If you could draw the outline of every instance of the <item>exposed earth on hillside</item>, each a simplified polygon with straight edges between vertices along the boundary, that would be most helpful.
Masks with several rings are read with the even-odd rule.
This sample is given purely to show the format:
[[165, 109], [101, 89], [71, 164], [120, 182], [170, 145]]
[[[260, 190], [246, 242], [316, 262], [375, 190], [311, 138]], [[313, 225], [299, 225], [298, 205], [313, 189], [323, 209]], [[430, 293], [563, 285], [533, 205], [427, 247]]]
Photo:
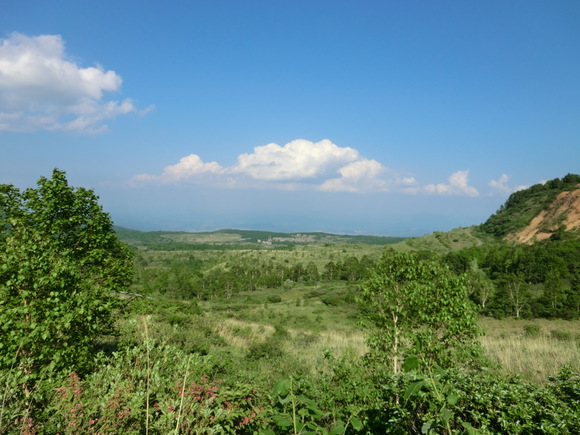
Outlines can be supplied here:
[[565, 230], [571, 232], [580, 230], [580, 188], [572, 191], [567, 191], [560, 193], [550, 205], [533, 219], [529, 225], [520, 231], [506, 236], [505, 240], [521, 243], [532, 244], [536, 241], [544, 240], [550, 237], [561, 225], [565, 225]]

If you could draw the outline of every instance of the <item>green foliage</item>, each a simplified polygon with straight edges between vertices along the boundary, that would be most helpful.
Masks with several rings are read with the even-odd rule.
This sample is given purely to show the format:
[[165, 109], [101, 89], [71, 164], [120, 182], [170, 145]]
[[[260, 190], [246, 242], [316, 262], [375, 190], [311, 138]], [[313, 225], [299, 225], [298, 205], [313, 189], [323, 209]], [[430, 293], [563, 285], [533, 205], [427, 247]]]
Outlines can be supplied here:
[[383, 379], [384, 417], [392, 423], [387, 430], [391, 433], [433, 434], [440, 433], [458, 433], [481, 434], [501, 433], [520, 434], [576, 434], [580, 419], [575, 399], [577, 390], [573, 382], [571, 389], [565, 381], [577, 382], [577, 374], [570, 371], [562, 374], [555, 385], [540, 387], [528, 384], [516, 378], [505, 379], [489, 373], [454, 368], [450, 369], [426, 365], [417, 357], [412, 361], [407, 361], [408, 372]]
[[21, 192], [9, 186], [3, 186], [0, 195], [0, 214], [4, 221], [0, 241], [0, 368], [18, 370], [24, 384], [46, 372], [66, 370], [84, 371], [90, 368], [94, 341], [100, 334], [111, 332], [113, 323], [112, 312], [119, 304], [120, 298], [114, 293], [128, 288], [131, 275], [130, 253], [118, 240], [109, 217], [101, 208], [93, 192], [82, 188], [76, 189], [69, 186], [63, 172], [54, 169], [52, 179], [40, 178], [37, 188]]
[[435, 232], [424, 236], [407, 239], [397, 244], [393, 245], [394, 249], [402, 251], [411, 251], [416, 252], [426, 258], [430, 258], [434, 254], [443, 255], [460, 250], [480, 246], [484, 244], [490, 244], [495, 242], [494, 238], [480, 230], [478, 226], [472, 226], [470, 227], [462, 227], [453, 229], [447, 232]]
[[269, 295], [267, 298], [268, 302], [273, 303], [278, 303], [282, 301], [282, 299], [280, 295], [274, 294], [273, 295]]
[[580, 240], [546, 240], [532, 245], [519, 245], [497, 244], [467, 249], [448, 254], [443, 258], [456, 272], [467, 273], [467, 283], [470, 290], [470, 297], [479, 307], [480, 313], [499, 318], [509, 316], [575, 319], [580, 316], [580, 268]]
[[550, 336], [556, 340], [561, 341], [571, 341], [575, 340], [573, 335], [570, 331], [566, 331], [557, 329], [555, 329], [550, 332]]
[[295, 434], [324, 434], [333, 435], [346, 434], [348, 429], [357, 431], [363, 428], [363, 423], [357, 416], [350, 416], [346, 421], [335, 417], [331, 412], [321, 409], [319, 403], [295, 389], [295, 379], [287, 378], [279, 381], [272, 390], [272, 409], [268, 419], [272, 423], [270, 428], [263, 433], [268, 434], [290, 433]]
[[412, 349], [419, 350], [435, 361], [448, 361], [455, 350], [476, 348], [474, 340], [477, 335], [476, 317], [474, 307], [468, 299], [464, 278], [453, 273], [448, 267], [437, 261], [431, 260], [419, 260], [416, 254], [400, 253], [386, 251], [380, 263], [361, 287], [360, 301], [366, 318], [374, 327], [369, 339], [369, 343], [377, 358], [385, 362], [389, 359], [392, 372], [396, 373], [400, 372], [400, 362]]
[[95, 371], [83, 379], [73, 372], [66, 379], [50, 381], [49, 387], [53, 392], [43, 404], [44, 408], [27, 414], [27, 401], [11, 403], [11, 412], [4, 421], [9, 424], [0, 427], [6, 434], [21, 433], [28, 419], [23, 420], [19, 416], [30, 418], [30, 426], [42, 430], [38, 433], [85, 434], [107, 433], [112, 434], [128, 433], [133, 434], [145, 433], [158, 434], [181, 433], [250, 433], [261, 425], [259, 399], [251, 386], [239, 384], [232, 386], [207, 375], [212, 369], [213, 364], [210, 358], [185, 353], [178, 348], [146, 339], [141, 345], [125, 349], [106, 358], [101, 357]]
[[274, 360], [279, 358], [284, 355], [284, 351], [282, 347], [282, 341], [277, 337], [268, 337], [265, 341], [252, 344], [248, 348], [247, 357], [250, 361], [254, 361], [263, 359]]
[[402, 237], [363, 236], [337, 235], [319, 232], [303, 233], [287, 233], [249, 230], [225, 229], [207, 233], [207, 232], [194, 233], [159, 231], [144, 232], [120, 227], [115, 227], [116, 232], [123, 241], [131, 245], [159, 250], [174, 251], [178, 250], [189, 251], [220, 250], [224, 251], [246, 249], [292, 249], [298, 245], [329, 245], [344, 244], [353, 245], [358, 244], [382, 246], [401, 242], [406, 239]]
[[526, 324], [528, 325], [524, 325], [524, 335], [528, 337], [539, 337], [542, 335], [542, 331], [540, 326], [536, 324]]
[[6, 385], [0, 422], [1, 433], [59, 433], [64, 434], [89, 433], [144, 433], [157, 434], [178, 433], [347, 434], [370, 433], [414, 434], [457, 433], [480, 434], [511, 433], [515, 434], [576, 434], [580, 423], [580, 374], [565, 366], [549, 385], [540, 387], [514, 378], [503, 378], [491, 372], [467, 370], [455, 367], [445, 369], [416, 355], [410, 355], [403, 364], [404, 372], [384, 374], [371, 372], [356, 359], [348, 358], [335, 361], [331, 355], [326, 358], [326, 372], [309, 377], [294, 375], [282, 378], [270, 388], [258, 387], [238, 382], [225, 382], [213, 375], [217, 362], [212, 357], [186, 353], [176, 347], [146, 339], [138, 346], [127, 348], [108, 357], [101, 356], [95, 371], [83, 379], [73, 373], [64, 378], [46, 380], [40, 386], [45, 399], [40, 407], [30, 403], [34, 398], [13, 401], [13, 384], [10, 373], [0, 372], [2, 382]]
[[557, 376], [551, 380], [553, 383], [551, 389], [559, 399], [579, 415], [580, 415], [580, 373], [576, 372], [569, 366], [565, 365], [560, 370]]
[[[52, 180], [40, 179], [38, 188], [22, 192], [12, 186], [0, 185], [0, 305], [0, 397], [0, 433], [151, 433], [357, 434], [482, 433], [575, 434], [580, 426], [580, 376], [567, 366], [545, 386], [504, 377], [488, 366], [483, 370], [476, 338], [474, 302], [484, 314], [575, 318], [580, 314], [580, 241], [558, 236], [532, 246], [513, 247], [497, 242], [491, 244], [473, 228], [431, 235], [429, 245], [413, 239], [399, 249], [416, 249], [418, 254], [386, 252], [378, 263], [379, 249], [315, 233], [312, 245], [295, 239], [276, 249], [248, 239], [259, 235], [229, 230], [208, 234], [120, 232], [136, 246], [135, 278], [129, 290], [130, 265], [128, 253], [111, 232], [110, 219], [102, 212], [92, 191], [69, 188], [62, 172], [55, 171]], [[543, 328], [559, 345], [576, 346], [577, 334], [555, 324]], [[100, 339], [105, 350], [92, 365], [95, 340], [115, 322], [121, 334]], [[369, 327], [370, 357], [355, 322], [361, 313]], [[538, 325], [524, 325], [525, 341], [542, 334]], [[566, 176], [554, 189], [579, 180]], [[523, 306], [515, 304], [516, 290], [522, 290]], [[515, 333], [522, 337], [522, 323], [513, 321]], [[442, 261], [435, 252], [446, 254]]]

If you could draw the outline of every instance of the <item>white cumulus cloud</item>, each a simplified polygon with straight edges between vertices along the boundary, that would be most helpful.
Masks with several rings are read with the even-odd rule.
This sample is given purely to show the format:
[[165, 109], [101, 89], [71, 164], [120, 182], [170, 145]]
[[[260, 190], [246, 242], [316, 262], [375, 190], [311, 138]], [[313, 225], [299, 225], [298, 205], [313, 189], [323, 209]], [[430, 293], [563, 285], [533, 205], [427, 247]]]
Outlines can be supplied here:
[[448, 178], [448, 183], [434, 184], [425, 185], [424, 190], [428, 193], [432, 194], [451, 195], [462, 195], [474, 197], [479, 195], [478, 190], [468, 184], [468, 179], [469, 171], [457, 171]]
[[[135, 175], [128, 183], [135, 187], [148, 183], [161, 184], [199, 184], [225, 188], [248, 188], [290, 190], [315, 190], [325, 192], [343, 192], [358, 193], [385, 192], [389, 191], [410, 194], [428, 194], [478, 196], [479, 192], [476, 188], [469, 185], [468, 179], [469, 171], [458, 171], [451, 175], [446, 183], [421, 186], [414, 176], [397, 174], [377, 160], [365, 158], [356, 149], [349, 147], [341, 147], [326, 139], [316, 142], [298, 139], [281, 146], [273, 143], [253, 148], [252, 152], [240, 154], [232, 166], [222, 166], [216, 162], [204, 162], [198, 154], [192, 154], [182, 158], [178, 163], [165, 167], [159, 175], [145, 174]], [[499, 182], [506, 181], [502, 177]]]
[[388, 182], [378, 177], [387, 170], [382, 164], [375, 160], [362, 159], [348, 164], [338, 170], [340, 177], [327, 180], [320, 185], [319, 189], [325, 191], [361, 192], [378, 191], [384, 191], [388, 190]]
[[297, 139], [283, 146], [272, 143], [262, 146], [255, 147], [253, 153], [240, 155], [237, 160], [237, 164], [229, 170], [234, 174], [244, 175], [256, 180], [278, 181], [287, 180], [299, 180], [319, 177], [348, 163], [354, 162], [360, 158], [358, 151], [348, 147], [339, 147], [328, 140], [324, 140], [315, 143], [307, 140]]
[[0, 131], [19, 131], [54, 130], [84, 133], [93, 133], [107, 130], [102, 121], [129, 113], [146, 111], [139, 111], [130, 99], [119, 101], [104, 101], [105, 92], [115, 92], [120, 90], [122, 79], [115, 71], [106, 71], [99, 65], [83, 68], [68, 58], [62, 37], [58, 35], [29, 36], [14, 32], [9, 38], [0, 40]]
[[222, 186], [235, 187], [270, 188], [289, 190], [310, 189], [329, 191], [363, 192], [387, 190], [388, 183], [382, 177], [386, 169], [380, 162], [361, 157], [358, 151], [349, 147], [340, 147], [328, 140], [315, 142], [299, 139], [282, 146], [272, 143], [254, 148], [252, 153], [246, 153], [239, 155], [235, 164], [229, 167], [223, 167], [216, 162], [205, 163], [198, 155], [192, 154], [183, 158], [176, 165], [167, 166], [160, 175], [142, 174], [133, 177], [130, 181], [130, 185], [137, 186], [144, 183], [158, 183], [165, 184], [189, 182], [194, 183], [209, 183]]
[[215, 174], [224, 174], [224, 169], [217, 162], [204, 163], [197, 154], [192, 154], [182, 158], [177, 164], [165, 167], [161, 175], [157, 176], [148, 174], [140, 174], [132, 178], [131, 184], [137, 184], [141, 182], [158, 182], [166, 184], [188, 181], [198, 181], [204, 176]]
[[525, 189], [529, 186], [521, 185], [514, 188], [511, 187], [506, 184], [510, 178], [507, 174], [502, 174], [498, 180], [492, 180], [488, 183], [490, 187], [492, 187], [494, 191], [504, 194], [512, 193], [521, 190]]
[[492, 180], [487, 184], [494, 189], [503, 193], [509, 193], [511, 190], [511, 188], [505, 184], [509, 181], [509, 176], [505, 174], [502, 174], [498, 180]]

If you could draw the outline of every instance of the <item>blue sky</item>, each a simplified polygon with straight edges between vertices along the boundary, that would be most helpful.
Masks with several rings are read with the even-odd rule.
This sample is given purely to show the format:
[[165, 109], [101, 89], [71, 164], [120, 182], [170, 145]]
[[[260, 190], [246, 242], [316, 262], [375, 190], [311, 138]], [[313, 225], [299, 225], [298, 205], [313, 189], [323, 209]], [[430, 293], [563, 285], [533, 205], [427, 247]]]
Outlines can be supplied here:
[[335, 1], [269, 0], [148, 1], [128, 0], [77, 1], [0, 0], [0, 182], [27, 188], [57, 167], [66, 171], [70, 184], [93, 188], [117, 224], [137, 229], [201, 231], [230, 228], [413, 236], [484, 222], [516, 189], [580, 170], [580, 4], [576, 1]]

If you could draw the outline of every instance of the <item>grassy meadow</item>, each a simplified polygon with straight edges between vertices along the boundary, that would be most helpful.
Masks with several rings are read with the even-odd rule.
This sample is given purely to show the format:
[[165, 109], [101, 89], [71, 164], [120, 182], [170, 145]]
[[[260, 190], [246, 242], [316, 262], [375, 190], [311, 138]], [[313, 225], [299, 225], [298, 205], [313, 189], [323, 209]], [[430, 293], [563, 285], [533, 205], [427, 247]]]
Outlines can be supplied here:
[[494, 362], [498, 364], [501, 372], [507, 375], [517, 375], [536, 383], [547, 383], [550, 378], [555, 376], [562, 365], [568, 365], [580, 371], [580, 321], [536, 319], [528, 320], [481, 318], [480, 324], [485, 334], [479, 339], [488, 357]]
[[[277, 359], [279, 367], [286, 365], [281, 361], [286, 359], [290, 367], [297, 367], [314, 374], [321, 366], [321, 361], [331, 356], [339, 358], [345, 355], [363, 356], [368, 350], [365, 340], [367, 332], [361, 325], [356, 301], [359, 283], [346, 281], [325, 281], [321, 279], [315, 282], [296, 282], [287, 280], [275, 288], [260, 287], [225, 297], [193, 298], [197, 311], [192, 315], [161, 313], [151, 316], [151, 321], [158, 324], [159, 338], [177, 336], [183, 345], [195, 348], [194, 344], [185, 344], [189, 340], [199, 340], [197, 329], [201, 323], [213, 340], [204, 351], [232, 355], [240, 361], [246, 361], [252, 352], [264, 357], [251, 360], [253, 365], [265, 364], [264, 370], [260, 370], [265, 379], [272, 366], [271, 359]], [[378, 260], [386, 247], [402, 251], [444, 254], [453, 250], [482, 244], [486, 238], [472, 228], [460, 228], [448, 233], [435, 233], [421, 238], [409, 239], [386, 245], [340, 243], [333, 244], [326, 241], [318, 243], [268, 245], [256, 244], [239, 249], [163, 250], [141, 247], [137, 254], [137, 262], [141, 264], [141, 268], [161, 272], [176, 264], [187, 264], [193, 256], [203, 262], [206, 268], [225, 270], [237, 262], [248, 264], [275, 264], [291, 267], [299, 263], [313, 262], [321, 275], [327, 262], [339, 262], [351, 257], [367, 257], [374, 261]], [[534, 319], [528, 320], [508, 318], [500, 319], [482, 317], [479, 322], [482, 334], [479, 340], [488, 358], [503, 375], [516, 375], [535, 383], [545, 384], [566, 364], [580, 370], [580, 321]], [[245, 239], [238, 235], [226, 233], [193, 235], [179, 233], [163, 237], [195, 246], [212, 240], [213, 247]], [[171, 300], [171, 295], [156, 292], [151, 297], [170, 301], [168, 305], [191, 303], [182, 297]], [[137, 285], [133, 290], [138, 293], [144, 290]]]
[[[0, 405], [0, 434], [82, 433], [131, 434], [305, 434], [444, 433], [449, 434], [528, 433], [574, 434], [580, 423], [580, 321], [479, 317], [481, 353], [474, 349], [457, 354], [461, 360], [445, 360], [444, 366], [412, 355], [399, 355], [403, 370], [394, 370], [389, 361], [367, 342], [370, 335], [379, 329], [368, 324], [369, 314], [358, 302], [366, 272], [377, 265], [385, 249], [417, 253], [417, 264], [460, 248], [478, 246], [485, 242], [473, 228], [461, 228], [452, 232], [405, 240], [372, 238], [368, 244], [343, 236], [316, 235], [288, 237], [257, 232], [235, 234], [230, 231], [193, 235], [185, 233], [131, 233], [129, 241], [134, 257], [134, 278], [130, 290], [119, 295], [125, 306], [114, 314], [118, 334], [102, 337], [98, 343], [95, 364], [87, 373], [58, 373], [30, 381], [12, 368], [0, 373], [0, 381], [5, 386]], [[416, 353], [430, 354], [425, 348]]]
[[[242, 290], [231, 296], [194, 299], [199, 312], [172, 325], [172, 332], [185, 337], [200, 322], [218, 338], [219, 348], [237, 356], [247, 356], [253, 347], [269, 348], [278, 356], [291, 356], [304, 370], [315, 371], [323, 355], [339, 357], [346, 354], [361, 356], [366, 353], [365, 332], [361, 325], [356, 301], [359, 282], [319, 280], [311, 282], [286, 281], [276, 288], [259, 287], [246, 291]], [[385, 249], [420, 252], [424, 255], [441, 255], [464, 248], [492, 243], [492, 239], [473, 226], [442, 233], [437, 232], [422, 237], [399, 240], [395, 238], [373, 238], [371, 243], [358, 243], [358, 238], [316, 234], [306, 243], [291, 243], [292, 236], [282, 234], [231, 230], [209, 233], [145, 233], [125, 240], [137, 248], [137, 271], [150, 270], [159, 273], [176, 264], [188, 264], [193, 257], [203, 263], [206, 269], [226, 270], [236, 263], [292, 266], [313, 262], [321, 276], [329, 262], [339, 263], [350, 257], [363, 258], [378, 261]], [[482, 317], [479, 322], [482, 334], [479, 340], [489, 360], [496, 364], [499, 371], [506, 375], [516, 375], [536, 383], [546, 383], [565, 364], [580, 370], [580, 320], [515, 319], [508, 317], [501, 319]], [[156, 288], [152, 297], [166, 299], [172, 296]], [[277, 237], [284, 242], [269, 244], [262, 243]], [[170, 314], [153, 317], [162, 324]], [[183, 296], [173, 301], [178, 304], [187, 304]], [[138, 293], [144, 290], [137, 285], [133, 290]], [[182, 248], [167, 250], [167, 246]], [[209, 243], [204, 249], [195, 249]]]

